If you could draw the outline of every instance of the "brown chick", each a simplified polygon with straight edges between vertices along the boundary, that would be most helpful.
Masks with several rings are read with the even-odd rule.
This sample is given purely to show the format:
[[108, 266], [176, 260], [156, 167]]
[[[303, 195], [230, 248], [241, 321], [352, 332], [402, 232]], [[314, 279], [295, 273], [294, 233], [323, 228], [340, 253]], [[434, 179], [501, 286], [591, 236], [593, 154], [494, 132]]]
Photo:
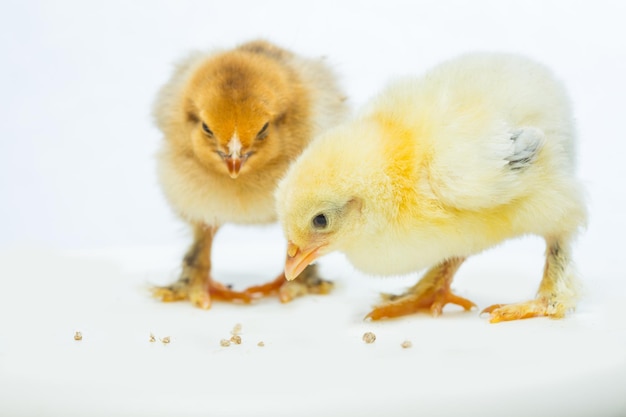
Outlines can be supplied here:
[[157, 124], [165, 138], [158, 156], [158, 174], [164, 194], [174, 210], [193, 229], [193, 241], [183, 260], [181, 276], [173, 285], [153, 288], [153, 295], [163, 301], [189, 300], [197, 307], [210, 309], [212, 299], [247, 302], [256, 297], [278, 292], [283, 303], [304, 293], [327, 293], [333, 285], [319, 278], [314, 269], [309, 269], [303, 279], [293, 285], [281, 274], [271, 283], [236, 293], [211, 278], [211, 248], [214, 237], [220, 226], [227, 223], [244, 224], [264, 224], [276, 221], [274, 191], [278, 182], [289, 166], [315, 135], [341, 121], [347, 113], [345, 98], [338, 87], [334, 74], [321, 59], [306, 59], [265, 41], [252, 41], [231, 50], [208, 53], [195, 53], [180, 62], [171, 78], [162, 88], [155, 103], [154, 114]]

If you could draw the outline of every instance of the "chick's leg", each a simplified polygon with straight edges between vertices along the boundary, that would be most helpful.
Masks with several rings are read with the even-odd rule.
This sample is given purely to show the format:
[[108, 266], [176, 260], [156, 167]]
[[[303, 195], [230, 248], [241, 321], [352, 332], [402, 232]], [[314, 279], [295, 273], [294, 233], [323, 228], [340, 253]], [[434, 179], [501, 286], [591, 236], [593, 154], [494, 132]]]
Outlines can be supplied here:
[[388, 301], [376, 307], [365, 317], [373, 320], [377, 320], [397, 317], [423, 311], [428, 311], [434, 316], [440, 315], [444, 306], [449, 303], [456, 304], [468, 310], [476, 306], [473, 302], [451, 293], [450, 287], [453, 277], [465, 258], [451, 258], [430, 269], [418, 283], [409, 289], [406, 293], [399, 295], [382, 295]]
[[546, 253], [546, 258], [543, 277], [536, 298], [529, 301], [506, 305], [498, 304], [488, 307], [481, 312], [491, 314], [490, 322], [492, 323], [544, 316], [554, 318], [562, 318], [566, 312], [574, 307], [577, 297], [578, 284], [571, 267], [570, 248], [567, 239], [546, 239], [547, 246]]
[[283, 272], [274, 281], [261, 285], [248, 288], [245, 292], [253, 297], [258, 297], [269, 296], [277, 294], [281, 302], [285, 303], [290, 301], [297, 297], [309, 294], [328, 294], [332, 289], [334, 284], [321, 278], [318, 273], [317, 269], [317, 265], [309, 265], [297, 278], [292, 281], [287, 281]]
[[227, 301], [237, 301], [247, 303], [251, 301], [251, 297], [247, 294], [233, 291], [212, 279], [210, 274], [211, 266], [211, 252], [213, 239], [218, 227], [209, 227], [202, 225], [194, 225], [194, 242], [183, 259], [182, 272], [179, 280], [169, 286], [153, 288], [153, 295], [165, 302], [188, 300], [197, 307], [205, 309], [210, 308], [212, 300], [217, 299]]

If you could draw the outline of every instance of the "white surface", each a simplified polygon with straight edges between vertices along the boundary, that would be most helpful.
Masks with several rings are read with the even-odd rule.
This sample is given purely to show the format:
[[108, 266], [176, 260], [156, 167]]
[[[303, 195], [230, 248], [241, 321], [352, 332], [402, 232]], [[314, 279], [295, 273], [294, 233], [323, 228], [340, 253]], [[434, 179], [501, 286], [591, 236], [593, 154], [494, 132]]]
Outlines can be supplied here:
[[[37, 415], [90, 416], [194, 415], [273, 416], [359, 415], [500, 416], [617, 416], [625, 413], [626, 355], [626, 327], [623, 320], [623, 295], [589, 294], [575, 314], [563, 320], [536, 319], [490, 326], [485, 318], [450, 307], [436, 320], [424, 314], [388, 322], [368, 323], [362, 320], [380, 290], [399, 291], [415, 278], [376, 279], [359, 276], [338, 256], [329, 256], [323, 264], [323, 273], [339, 284], [333, 295], [303, 298], [283, 306], [274, 298], [249, 306], [216, 303], [211, 311], [200, 311], [187, 304], [162, 304], [150, 299], [144, 289], [147, 282], [166, 283], [173, 278], [178, 256], [177, 250], [128, 250], [76, 253], [16, 250], [5, 252], [0, 260], [3, 276], [12, 278], [4, 288], [5, 295], [0, 311], [2, 322], [0, 337], [0, 411], [7, 416]], [[532, 295], [541, 273], [541, 242], [529, 238], [470, 259], [458, 275], [455, 290], [483, 307], [491, 303], [521, 300]], [[267, 231], [230, 230], [231, 239], [219, 239], [215, 275], [228, 282], [236, 278], [241, 286], [267, 279], [279, 268], [263, 256], [283, 247], [276, 229], [267, 240]], [[219, 340], [228, 337], [236, 322], [243, 324], [242, 344], [221, 348]], [[234, 265], [227, 260], [242, 250], [254, 255], [249, 266]], [[150, 333], [172, 339], [169, 345], [148, 342]], [[378, 335], [374, 344], [366, 345], [360, 338], [368, 330]], [[73, 341], [74, 331], [82, 331], [83, 341]], [[400, 348], [405, 339], [413, 342], [413, 348]]]
[[[525, 1], [364, 2], [348, 3], [317, 1], [310, 4], [274, 2], [14, 2], [4, 7], [0, 19], [0, 92], [0, 285], [0, 416], [310, 415], [449, 415], [626, 416], [626, 287], [623, 266], [625, 147], [622, 100], [626, 95], [626, 51], [623, 47], [625, 7], [621, 2], [533, 2]], [[399, 291], [417, 278], [372, 279], [358, 274], [337, 254], [321, 260], [322, 273], [338, 285], [331, 296], [303, 298], [285, 306], [270, 298], [248, 307], [217, 303], [211, 311], [199, 311], [184, 303], [163, 305], [148, 298], [146, 286], [173, 281], [188, 240], [158, 191], [153, 156], [160, 138], [149, 117], [151, 99], [172, 68], [170, 63], [189, 49], [231, 45], [261, 35], [307, 55], [326, 55], [335, 66], [355, 107], [361, 104], [394, 75], [417, 73], [455, 54], [479, 49], [521, 52], [547, 63], [565, 82], [571, 93], [580, 133], [580, 173], [589, 191], [591, 222], [576, 248], [576, 260], [588, 292], [576, 313], [561, 321], [538, 319], [492, 325], [475, 313], [463, 314], [452, 307], [438, 320], [422, 315], [376, 324], [361, 321], [381, 291]], [[531, 298], [539, 282], [543, 261], [542, 241], [531, 238], [508, 243], [469, 260], [460, 270], [454, 285], [458, 293], [483, 306]], [[215, 277], [239, 288], [273, 278], [280, 269], [285, 245], [277, 228], [223, 229], [215, 246]], [[243, 324], [243, 345], [223, 348], [218, 344], [238, 322]], [[368, 346], [360, 340], [364, 331], [375, 331], [378, 341]], [[173, 339], [169, 345], [148, 342], [149, 333]], [[399, 347], [406, 338], [414, 343], [410, 350]], [[77, 329], [84, 333], [82, 342], [72, 340]], [[239, 265], [242, 252], [252, 264]]]

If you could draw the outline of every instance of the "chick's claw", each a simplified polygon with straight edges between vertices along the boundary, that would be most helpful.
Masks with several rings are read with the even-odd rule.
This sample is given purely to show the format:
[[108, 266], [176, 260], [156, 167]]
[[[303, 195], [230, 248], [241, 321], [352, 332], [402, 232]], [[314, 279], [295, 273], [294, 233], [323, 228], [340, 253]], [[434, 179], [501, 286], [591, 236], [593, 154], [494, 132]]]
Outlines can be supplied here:
[[374, 308], [365, 318], [367, 319], [376, 320], [395, 318], [419, 312], [429, 312], [435, 317], [441, 315], [443, 308], [446, 304], [456, 304], [468, 311], [477, 306], [474, 303], [464, 298], [457, 296], [448, 290], [440, 290], [423, 293], [409, 293], [397, 296], [384, 295], [382, 297], [390, 301]]

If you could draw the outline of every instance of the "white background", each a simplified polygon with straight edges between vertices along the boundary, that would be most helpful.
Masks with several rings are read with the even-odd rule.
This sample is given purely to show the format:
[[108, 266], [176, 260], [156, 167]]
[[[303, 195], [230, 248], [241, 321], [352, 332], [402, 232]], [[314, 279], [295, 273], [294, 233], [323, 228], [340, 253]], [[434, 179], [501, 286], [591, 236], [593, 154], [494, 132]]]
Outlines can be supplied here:
[[[193, 415], [197, 414], [288, 415], [293, 411], [381, 413], [393, 409], [395, 413], [438, 415], [531, 412], [535, 415], [589, 415], [617, 415], [625, 410], [626, 374], [625, 293], [622, 238], [626, 230], [624, 99], [626, 95], [626, 7], [619, 1], [317, 1], [311, 2], [255, 1], [6, 1], [0, 14], [0, 313], [0, 415]], [[326, 56], [336, 70], [353, 107], [357, 108], [394, 76], [419, 73], [445, 59], [474, 50], [521, 52], [550, 66], [570, 90], [579, 132], [579, 172], [588, 192], [590, 223], [576, 245], [576, 260], [588, 293], [576, 314], [562, 321], [535, 320], [491, 326], [475, 315], [454, 312], [436, 320], [422, 315], [371, 326], [361, 320], [381, 289], [399, 290], [415, 281], [416, 277], [383, 280], [361, 276], [336, 255], [320, 261], [324, 273], [339, 283], [335, 295], [299, 300], [285, 307], [270, 299], [250, 307], [219, 304], [206, 313], [184, 305], [162, 305], [147, 298], [145, 284], [174, 280], [179, 259], [188, 242], [185, 228], [171, 213], [157, 186], [154, 155], [161, 139], [149, 116], [156, 91], [171, 73], [172, 62], [190, 50], [231, 46], [260, 36], [304, 55]], [[459, 272], [455, 288], [481, 306], [531, 297], [541, 277], [542, 241], [528, 238], [499, 247], [470, 260]], [[218, 237], [215, 250], [216, 276], [237, 286], [272, 278], [280, 269], [284, 242], [277, 228], [226, 228]], [[237, 352], [220, 350], [218, 342], [240, 320], [251, 336], [269, 341], [262, 355], [254, 343]], [[166, 347], [145, 342], [149, 332], [167, 332], [175, 342]], [[374, 328], [380, 339], [366, 351], [359, 335]], [[231, 268], [243, 250], [255, 262], [251, 267]], [[83, 330], [86, 339], [78, 346], [71, 338], [74, 330]], [[397, 347], [408, 336], [415, 345], [410, 352]]]

